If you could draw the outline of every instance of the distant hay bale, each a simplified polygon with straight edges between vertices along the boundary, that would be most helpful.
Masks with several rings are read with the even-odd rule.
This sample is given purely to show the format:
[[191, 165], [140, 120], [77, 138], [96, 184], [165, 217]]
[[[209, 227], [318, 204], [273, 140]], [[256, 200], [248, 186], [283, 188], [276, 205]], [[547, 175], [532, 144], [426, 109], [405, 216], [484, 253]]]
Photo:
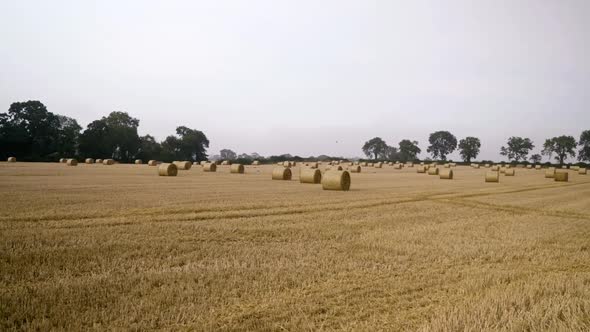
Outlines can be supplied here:
[[499, 172], [501, 173], [499, 174], [505, 174], [506, 170], [506, 168], [505, 167], [501, 167]]
[[287, 167], [275, 167], [272, 172], [272, 180], [291, 180], [292, 176], [291, 168]]
[[449, 168], [445, 168], [440, 170], [440, 179], [447, 179], [452, 180], [453, 178], [453, 170]]
[[204, 160], [200, 162], [200, 165], [203, 166], [209, 162], [205, 160]]
[[554, 167], [550, 167], [546, 169], [545, 174], [545, 178], [554, 178], [555, 176], [556, 169]]
[[192, 163], [189, 161], [173, 161], [173, 164], [175, 164], [178, 170], [190, 170], [192, 166]]
[[412, 162], [408, 162], [406, 165], [406, 167], [414, 167], [414, 164]]
[[148, 166], [157, 166], [157, 161], [155, 160], [149, 160], [148, 162]]
[[536, 165], [535, 168], [537, 170], [541, 170], [542, 168], [542, 166], [540, 165]]
[[572, 166], [569, 168], [575, 171], [578, 171], [580, 167], [578, 166]]
[[515, 169], [513, 168], [509, 168], [511, 169], [506, 169], [504, 174], [506, 175], [504, 176], [515, 176]]
[[292, 161], [291, 164], [291, 166], [295, 167], [297, 164], [297, 162], [296, 161]]
[[374, 163], [368, 163], [368, 165], [366, 166], [370, 167], [374, 167]]
[[282, 166], [287, 167], [291, 167], [292, 165], [293, 164], [289, 161], [284, 161], [282, 164]]
[[580, 167], [578, 170], [578, 174], [581, 175], [586, 175], [587, 173], [587, 169], [585, 168]]
[[518, 164], [517, 163], [516, 168], [523, 168], [526, 166], [523, 164]]
[[562, 168], [562, 169], [566, 169], [569, 167], [567, 165], [563, 165]]
[[86, 158], [85, 161], [86, 164], [94, 164], [94, 162], [95, 162], [93, 158]]
[[480, 165], [478, 164], [473, 164], [473, 166], [472, 167], [476, 169], [479, 169], [480, 167]]
[[424, 162], [420, 162], [420, 165], [423, 166], [426, 164]]
[[374, 167], [377, 168], [382, 168], [383, 164], [382, 162], [378, 162], [374, 164]]
[[306, 165], [309, 165], [307, 166], [313, 169], [317, 169], [319, 165], [318, 166], [318, 162], [310, 162]]
[[417, 173], [426, 173], [427, 169], [425, 165], [421, 165], [416, 168], [417, 169]]
[[439, 175], [439, 171], [438, 167], [430, 167], [428, 171], [428, 175]]
[[569, 174], [568, 172], [560, 171], [556, 171], [554, 175], [554, 181], [563, 182], [568, 182], [568, 178]]
[[300, 183], [306, 183], [317, 184], [321, 183], [322, 175], [319, 169], [306, 168], [302, 168], [300, 171]]
[[349, 191], [351, 182], [350, 179], [350, 175], [348, 171], [329, 171], [324, 174], [321, 181], [322, 186], [323, 190], [330, 190]]
[[533, 166], [529, 164], [529, 165], [526, 166], [527, 169], [532, 169], [533, 167]]
[[452, 166], [448, 163], [447, 163], [442, 166], [445, 168], [449, 168]]
[[456, 167], [458, 165], [455, 163], [450, 163], [448, 164], [452, 167]]
[[424, 165], [425, 169], [428, 171], [431, 167], [431, 165]]
[[8, 157], [7, 162], [16, 162], [16, 158], [14, 157]]
[[348, 166], [352, 166], [355, 164], [353, 162], [349, 162], [348, 165]]
[[103, 163], [103, 159], [96, 159], [95, 162], [97, 164], [102, 164]]
[[338, 171], [342, 171], [343, 169], [344, 168], [340, 165], [336, 165], [332, 166], [327, 166], [325, 170], [328, 171], [333, 170]]
[[237, 174], [243, 174], [245, 169], [243, 164], [232, 164], [230, 167], [230, 173]]
[[176, 164], [172, 163], [163, 163], [158, 166], [158, 175], [161, 176], [177, 176], [178, 170], [178, 168]]
[[222, 161], [221, 165], [225, 166], [233, 164], [232, 163], [232, 162], [228, 160], [223, 160], [225, 161]]
[[67, 161], [67, 159], [65, 158], [60, 158], [59, 161], [59, 163], [66, 163]]
[[112, 165], [116, 162], [112, 159], [104, 159], [103, 161], [103, 165]]
[[361, 166], [357, 165], [354, 165], [347, 168], [347, 170], [348, 170], [352, 173], [361, 173]]
[[500, 170], [500, 166], [496, 165], [495, 165], [491, 167], [491, 171], [498, 171]]
[[360, 166], [367, 167], [368, 167], [368, 163], [366, 162], [362, 162], [361, 161]]
[[217, 163], [206, 163], [203, 167], [203, 171], [206, 172], [216, 172], [217, 165], [215, 164]]
[[260, 165], [260, 161], [256, 160], [255, 159], [252, 163], [252, 165]]
[[135, 162], [136, 166], [137, 165], [143, 164], [143, 161], [140, 159], [136, 159]]
[[485, 182], [499, 182], [499, 172], [497, 171], [487, 171], [485, 175]]
[[67, 159], [66, 165], [67, 164], [69, 166], [76, 166], [78, 165], [78, 161], [75, 159]]
[[402, 164], [395, 164], [394, 163], [393, 168], [397, 170], [402, 169]]
[[489, 164], [485, 164], [484, 166], [485, 168], [489, 168], [492, 166]]

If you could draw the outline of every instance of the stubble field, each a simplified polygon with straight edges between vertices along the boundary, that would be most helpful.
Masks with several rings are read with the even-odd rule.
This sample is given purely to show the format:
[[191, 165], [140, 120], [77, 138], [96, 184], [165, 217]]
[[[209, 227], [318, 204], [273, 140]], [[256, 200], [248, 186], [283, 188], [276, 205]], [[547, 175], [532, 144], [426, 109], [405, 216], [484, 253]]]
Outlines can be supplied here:
[[114, 329], [269, 330], [372, 330], [470, 331], [493, 330], [528, 331], [561, 330], [590, 330], [590, 176], [570, 173], [570, 182], [560, 183], [544, 178], [544, 171], [517, 169], [515, 177], [501, 177], [500, 183], [483, 183], [485, 169], [457, 167], [452, 181], [417, 173], [415, 169], [363, 168], [363, 173], [353, 174], [350, 192], [323, 191], [319, 185], [299, 184], [297, 166], [292, 181], [271, 181], [272, 166], [246, 166], [246, 174], [229, 174], [229, 167], [221, 165], [216, 173], [204, 173], [199, 165], [174, 177], [157, 177], [155, 168], [144, 165], [80, 165], [73, 167], [55, 163], [0, 163], [0, 330], [110, 330]]

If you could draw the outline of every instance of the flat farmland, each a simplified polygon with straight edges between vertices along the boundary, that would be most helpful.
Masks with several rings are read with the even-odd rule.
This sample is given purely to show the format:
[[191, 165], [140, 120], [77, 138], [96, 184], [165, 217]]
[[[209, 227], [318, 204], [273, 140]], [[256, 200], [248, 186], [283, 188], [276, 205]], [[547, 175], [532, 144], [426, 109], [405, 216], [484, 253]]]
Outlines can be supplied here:
[[323, 191], [320, 185], [298, 183], [298, 167], [293, 168], [293, 181], [271, 181], [272, 166], [246, 166], [245, 174], [229, 174], [229, 166], [219, 166], [216, 173], [205, 173], [199, 165], [174, 177], [158, 177], [156, 168], [145, 165], [80, 165], [72, 167], [56, 163], [2, 163], [0, 170], [0, 330], [76, 330], [149, 329], [298, 331], [305, 330], [367, 330], [470, 331], [493, 330], [528, 331], [561, 330], [590, 330], [590, 176], [570, 171], [570, 181], [563, 183], [544, 178], [544, 170], [516, 169], [516, 177], [500, 177], [500, 183], [484, 183], [485, 169], [456, 167], [453, 181], [415, 172], [415, 168], [401, 169], [364, 167], [361, 174], [352, 173], [351, 191]]

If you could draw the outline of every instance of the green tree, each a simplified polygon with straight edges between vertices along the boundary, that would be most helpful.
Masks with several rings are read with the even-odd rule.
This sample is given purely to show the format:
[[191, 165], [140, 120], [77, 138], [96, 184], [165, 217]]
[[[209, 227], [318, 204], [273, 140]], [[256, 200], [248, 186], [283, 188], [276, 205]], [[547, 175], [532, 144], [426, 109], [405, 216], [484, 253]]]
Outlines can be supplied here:
[[405, 139], [399, 142], [399, 154], [401, 161], [405, 162], [410, 161], [416, 160], [419, 153], [420, 155], [421, 151], [421, 150], [418, 146], [419, 143], [416, 141], [411, 141], [407, 139]]
[[517, 162], [521, 160], [526, 160], [529, 153], [534, 147], [533, 142], [529, 138], [515, 137], [510, 137], [507, 142], [507, 147], [503, 146], [502, 145], [500, 155], [507, 156], [509, 160], [513, 160]]
[[162, 156], [162, 148], [161, 144], [157, 142], [153, 136], [149, 135], [139, 137], [139, 148], [135, 158], [141, 159], [145, 161], [146, 160], [160, 160]]
[[220, 152], [220, 158], [223, 160], [234, 160], [237, 158], [237, 154], [233, 151], [229, 149], [222, 149]]
[[59, 127], [57, 139], [56, 150], [58, 157], [70, 157], [78, 155], [78, 145], [81, 127], [75, 119], [65, 116], [57, 115], [59, 123]]
[[111, 112], [108, 116], [90, 123], [87, 128], [80, 137], [80, 150], [83, 155], [87, 157], [100, 158], [113, 158], [119, 160], [128, 162], [135, 157], [140, 146], [140, 141], [137, 129], [139, 125], [139, 120], [130, 116], [125, 112]]
[[365, 143], [362, 148], [363, 151], [367, 157], [371, 158], [371, 156], [374, 156], [374, 159], [378, 159], [380, 156], [384, 156], [388, 147], [388, 146], [385, 141], [383, 141], [380, 137], [376, 137], [366, 142]]
[[465, 162], [469, 162], [477, 157], [480, 151], [481, 144], [479, 138], [473, 137], [467, 137], [459, 141], [460, 155]]
[[568, 156], [573, 157], [576, 155], [575, 150], [577, 144], [575, 138], [571, 136], [561, 135], [563, 136], [555, 137], [546, 140], [543, 146], [542, 154], [547, 155], [550, 159], [553, 154], [556, 154], [555, 158], [561, 165]]
[[180, 138], [180, 152], [181, 160], [185, 160], [200, 161], [207, 160], [206, 148], [210, 147], [209, 146], [209, 141], [206, 136], [203, 132], [195, 129], [191, 129], [184, 126], [181, 126], [176, 129], [177, 134]]
[[400, 155], [397, 148], [396, 147], [388, 146], [387, 147], [383, 155], [383, 159], [391, 161], [399, 160], [400, 159]]
[[104, 159], [113, 157], [113, 152], [109, 140], [109, 134], [106, 121], [104, 118], [91, 122], [80, 136], [79, 139], [79, 147], [81, 156], [86, 157], [99, 158]]
[[178, 137], [170, 135], [172, 136], [165, 137], [167, 138], [161, 143], [162, 151], [161, 157], [163, 161], [171, 162], [171, 161], [184, 159], [180, 153], [181, 149], [181, 141]]
[[457, 141], [456, 137], [447, 131], [438, 131], [430, 134], [429, 141], [430, 145], [426, 151], [432, 155], [434, 159], [446, 160], [446, 156], [451, 153], [456, 149], [457, 145]]
[[578, 159], [579, 161], [583, 161], [590, 162], [590, 130], [585, 130], [587, 131], [583, 131], [580, 137], [578, 144], [581, 147], [578, 154]]
[[530, 158], [529, 160], [533, 163], [537, 164], [541, 162], [542, 160], [542, 156], [539, 154], [533, 154]]

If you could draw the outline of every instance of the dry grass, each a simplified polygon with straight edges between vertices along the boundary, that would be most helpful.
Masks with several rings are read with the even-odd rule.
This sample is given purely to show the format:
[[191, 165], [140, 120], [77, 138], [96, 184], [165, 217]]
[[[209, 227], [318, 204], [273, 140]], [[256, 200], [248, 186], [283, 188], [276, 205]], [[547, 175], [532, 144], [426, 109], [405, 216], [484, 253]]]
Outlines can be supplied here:
[[419, 174], [413, 169], [372, 168], [352, 175], [351, 191], [323, 191], [320, 185], [301, 185], [294, 170], [294, 181], [271, 181], [272, 166], [247, 166], [244, 176], [231, 175], [227, 166], [212, 174], [195, 169], [179, 173], [177, 177], [158, 177], [154, 168], [132, 165], [78, 165], [11, 163], [1, 162], [0, 175], [0, 330], [20, 329], [31, 330], [193, 329], [198, 330], [365, 330], [490, 331], [590, 330], [590, 176], [570, 172], [570, 183], [555, 182], [537, 171], [524, 169], [494, 185], [484, 183], [484, 170], [456, 167], [453, 182]]

